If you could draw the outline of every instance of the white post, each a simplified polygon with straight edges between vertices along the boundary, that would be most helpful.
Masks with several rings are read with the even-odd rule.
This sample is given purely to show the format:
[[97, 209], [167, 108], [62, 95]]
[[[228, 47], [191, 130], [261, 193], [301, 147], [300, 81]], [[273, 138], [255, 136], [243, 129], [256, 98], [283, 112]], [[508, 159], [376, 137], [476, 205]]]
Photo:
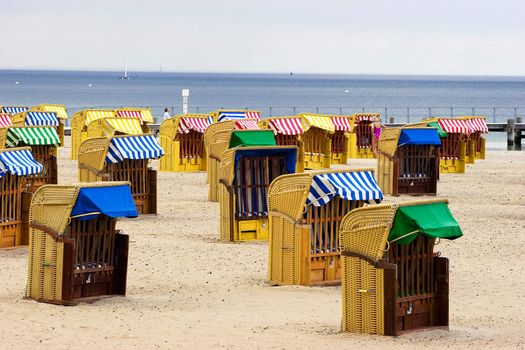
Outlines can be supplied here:
[[188, 114], [188, 109], [189, 93], [189, 89], [182, 89], [182, 96], [183, 110], [183, 114]]

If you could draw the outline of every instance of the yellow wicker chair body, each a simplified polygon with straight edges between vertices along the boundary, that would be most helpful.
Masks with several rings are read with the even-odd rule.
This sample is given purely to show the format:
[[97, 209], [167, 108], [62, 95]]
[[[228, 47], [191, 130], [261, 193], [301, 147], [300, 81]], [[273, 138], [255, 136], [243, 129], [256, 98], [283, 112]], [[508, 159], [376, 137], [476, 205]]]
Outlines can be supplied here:
[[[302, 134], [296, 135], [286, 135], [278, 133], [274, 130], [275, 139], [278, 146], [289, 146], [293, 145], [298, 147], [297, 166], [297, 172], [304, 172], [305, 166], [305, 160], [304, 152], [303, 139]], [[298, 118], [294, 116], [277, 116], [275, 117], [271, 117], [260, 120], [258, 124], [261, 129], [272, 129], [269, 123], [272, 120], [279, 119], [294, 118]]]
[[112, 137], [116, 135], [139, 135], [144, 134], [143, 127], [139, 118], [125, 117], [108, 117], [106, 118], [94, 120], [87, 125], [86, 130], [86, 138], [99, 137]]
[[[282, 164], [280, 157], [270, 156], [260, 156], [240, 159], [239, 163], [235, 166], [235, 157], [237, 151], [255, 150], [260, 151], [280, 149], [284, 150], [288, 149], [298, 151], [296, 146], [263, 146], [259, 147], [237, 147], [226, 150], [221, 157], [220, 166], [220, 186], [219, 191], [220, 213], [220, 239], [227, 242], [257, 240], [268, 240], [268, 222], [266, 201], [268, 188], [273, 179], [286, 173], [286, 164]], [[238, 184], [238, 178], [243, 177], [252, 179], [251, 175], [258, 180], [252, 184]], [[249, 190], [257, 188], [256, 196]]]
[[[214, 135], [218, 132], [231, 130], [235, 130], [235, 122], [233, 121], [216, 122], [216, 117], [214, 114], [213, 117], [215, 122], [208, 127], [204, 134], [204, 140], [205, 150], [207, 157], [207, 167], [206, 165], [207, 173], [207, 183], [210, 184], [210, 180], [213, 176], [213, 178], [218, 179], [218, 163], [220, 160], [221, 153], [214, 154], [213, 158], [211, 155], [211, 144], [217, 142], [215, 141], [216, 137]], [[217, 190], [214, 191], [215, 195], [212, 197], [208, 196], [208, 200], [213, 201], [218, 201], [218, 197]]]
[[78, 154], [78, 149], [80, 145], [87, 137], [87, 126], [94, 120], [115, 117], [115, 110], [97, 109], [92, 109], [90, 110], [83, 110], [75, 113], [71, 118], [71, 159], [76, 161]]
[[398, 146], [399, 137], [403, 128], [387, 128], [382, 131], [378, 145], [378, 163], [377, 178], [379, 186], [384, 194], [391, 194], [396, 196], [402, 194], [425, 195], [436, 195], [437, 187], [437, 181], [439, 177], [439, 148], [429, 145], [410, 145]]
[[[301, 138], [304, 157], [304, 169], [329, 169], [331, 165], [331, 139], [334, 132], [333, 130], [330, 131], [313, 125], [309, 126], [303, 122], [304, 132]], [[327, 115], [308, 113], [300, 113], [299, 116], [304, 120], [305, 115], [330, 119]]]
[[203, 114], [189, 114], [176, 116], [165, 120], [161, 123], [159, 131], [160, 137], [160, 143], [162, 147], [166, 152], [165, 156], [160, 159], [160, 171], [175, 172], [194, 172], [207, 170], [208, 161], [204, 139], [204, 134], [194, 130], [190, 130], [189, 133], [180, 134], [178, 131], [181, 118], [186, 118], [207, 119], [209, 115]]
[[68, 116], [66, 107], [64, 105], [56, 104], [42, 104], [35, 106], [33, 106], [30, 110], [36, 111], [53, 112], [57, 113], [57, 116], [60, 122], [57, 130], [60, 140], [62, 147], [64, 144], [64, 134], [65, 126]]
[[[466, 148], [466, 160], [467, 164], [473, 164], [477, 160], [484, 160], [486, 155], [486, 139], [482, 136], [482, 132], [478, 131], [473, 131], [468, 137]], [[486, 118], [481, 116], [464, 116], [458, 118], [460, 119], [467, 120], [471, 120], [475, 118], [480, 118], [486, 121]]]
[[[440, 152], [440, 174], [455, 173], [465, 173], [467, 160], [466, 156], [468, 135], [453, 133], [447, 133], [447, 137], [441, 139], [442, 146]], [[435, 122], [442, 118], [428, 118], [423, 120], [424, 123]], [[443, 118], [447, 120], [451, 118]]]
[[448, 201], [441, 199], [436, 199], [390, 204], [382, 204], [353, 210], [344, 217], [340, 226], [340, 246], [342, 261], [342, 279], [343, 305], [342, 331], [389, 335], [398, 335], [411, 330], [438, 327], [448, 328], [448, 260], [433, 251], [435, 240], [422, 235], [406, 246], [387, 242], [391, 227], [398, 207], [421, 205]]
[[127, 182], [96, 182], [88, 184], [66, 185], [43, 185], [33, 196], [30, 212], [30, 232], [28, 274], [26, 297], [39, 301], [59, 304], [72, 305], [82, 301], [108, 295], [125, 295], [129, 238], [115, 229], [117, 220], [100, 214], [96, 219], [81, 221], [70, 216], [81, 188], [92, 187], [103, 187], [130, 184]]
[[333, 116], [339, 118], [346, 118], [350, 127], [350, 131], [346, 132], [345, 131], [337, 130], [332, 134], [330, 135], [331, 139], [331, 164], [347, 164], [350, 157], [350, 145], [352, 137], [352, 129], [353, 131], [355, 126], [354, 115], [350, 116]]
[[[107, 164], [106, 157], [112, 138], [102, 137], [96, 138], [89, 138], [83, 141], [79, 147], [78, 160], [78, 181], [83, 182], [114, 181], [129, 181], [133, 198], [138, 212], [141, 214], [157, 214], [157, 172], [148, 166], [150, 159], [139, 159], [135, 160], [127, 159], [119, 163]], [[113, 138], [124, 137], [136, 137], [120, 135]]]
[[[28, 236], [29, 206], [31, 199], [31, 193], [26, 192], [26, 181], [24, 177], [6, 173], [0, 179], [0, 248], [4, 248], [22, 245], [27, 245], [29, 241]], [[19, 150], [30, 149], [30, 147], [21, 147], [6, 149], [0, 148], [0, 153], [5, 152], [11, 152]], [[3, 134], [5, 134], [5, 130], [0, 129], [0, 140]]]
[[375, 116], [380, 122], [380, 114], [374, 113], [357, 113], [352, 115], [354, 122], [354, 126], [352, 131], [349, 136], [349, 158], [356, 159], [370, 159], [375, 158], [373, 150], [373, 143], [375, 140], [370, 126], [370, 122]]
[[[270, 284], [275, 285], [332, 285], [341, 283], [341, 264], [338, 239], [340, 222], [343, 216], [351, 210], [363, 206], [364, 201], [348, 201], [336, 196], [324, 206], [318, 207], [306, 205], [306, 201], [315, 175], [330, 173], [348, 172], [348, 169], [339, 171], [320, 171], [298, 174], [283, 175], [273, 181], [268, 191], [269, 235], [269, 267], [268, 272]], [[369, 171], [373, 173], [373, 169], [353, 169], [352, 172]]]

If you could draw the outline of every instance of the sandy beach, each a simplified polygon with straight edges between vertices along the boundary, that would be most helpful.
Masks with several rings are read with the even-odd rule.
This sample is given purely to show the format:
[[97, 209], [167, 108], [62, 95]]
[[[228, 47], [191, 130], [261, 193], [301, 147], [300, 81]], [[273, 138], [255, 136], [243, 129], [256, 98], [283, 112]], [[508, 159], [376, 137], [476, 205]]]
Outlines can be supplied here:
[[[269, 287], [267, 280], [267, 242], [228, 244], [219, 241], [219, 204], [207, 202], [206, 173], [158, 173], [158, 215], [121, 220], [117, 225], [131, 236], [126, 297], [115, 297], [69, 307], [46, 304], [23, 299], [27, 276], [27, 247], [0, 250], [0, 349], [174, 349], [201, 349], [218, 348], [231, 349], [264, 348], [287, 349], [421, 349], [525, 349], [525, 210], [525, 152], [488, 151], [486, 160], [468, 166], [466, 174], [443, 174], [438, 184], [438, 196], [449, 199], [451, 209], [465, 235], [456, 241], [443, 241], [435, 248], [450, 259], [450, 330], [419, 331], [396, 337], [341, 333], [341, 287]], [[76, 162], [69, 160], [69, 148], [60, 149], [59, 176], [61, 183], [76, 182]], [[376, 160], [351, 160], [349, 167], [376, 167]], [[414, 199], [410, 197], [387, 197], [386, 201]]]

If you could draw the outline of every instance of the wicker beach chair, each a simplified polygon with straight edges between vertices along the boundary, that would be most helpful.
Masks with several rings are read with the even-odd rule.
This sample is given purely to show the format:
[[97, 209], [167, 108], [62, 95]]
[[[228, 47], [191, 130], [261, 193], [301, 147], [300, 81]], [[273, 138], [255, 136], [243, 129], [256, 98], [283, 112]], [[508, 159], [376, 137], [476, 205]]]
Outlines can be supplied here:
[[148, 166], [150, 159], [156, 159], [162, 157], [164, 152], [152, 134], [146, 135], [122, 135], [111, 137], [88, 138], [80, 145], [78, 157], [78, 178], [80, 182], [111, 181], [129, 181], [132, 194], [139, 214], [157, 214], [157, 172]]
[[335, 129], [330, 117], [326, 115], [306, 113], [301, 113], [297, 115], [301, 118], [304, 132], [301, 137], [304, 154], [304, 169], [329, 169], [331, 164], [331, 139]]
[[20, 127], [11, 127], [4, 129], [5, 137], [0, 136], [0, 148], [9, 148], [27, 146], [31, 148], [32, 155], [37, 162], [43, 165], [43, 170], [38, 173], [26, 176], [25, 181], [26, 185], [24, 189], [32, 193], [39, 187], [46, 184], [56, 184], [58, 181], [58, 167], [57, 160], [60, 141], [56, 126], [22, 126]]
[[220, 239], [227, 242], [257, 240], [268, 240], [268, 218], [267, 195], [268, 188], [273, 180], [281, 175], [294, 173], [296, 169], [297, 146], [250, 146], [242, 147], [238, 146], [226, 150], [221, 157], [220, 166], [220, 187], [219, 191], [220, 211]]
[[87, 133], [87, 126], [92, 122], [99, 119], [112, 118], [116, 117], [116, 113], [115, 110], [97, 109], [91, 109], [89, 110], [83, 110], [75, 113], [71, 118], [71, 159], [76, 160], [78, 156], [78, 150], [82, 142], [88, 138]]
[[120, 108], [115, 111], [116, 117], [125, 118], [137, 118], [141, 121], [142, 129], [143, 133], [146, 134], [152, 132], [149, 127], [149, 124], [155, 123], [151, 110], [149, 108], [139, 107], [126, 107], [124, 108]]
[[361, 207], [369, 202], [382, 200], [383, 195], [375, 181], [372, 169], [357, 169], [349, 171], [322, 171], [280, 176], [272, 182], [268, 191], [269, 239], [269, 266], [268, 273], [270, 284], [277, 285], [299, 284], [304, 285], [332, 285], [341, 283], [341, 264], [338, 239], [340, 222], [344, 215], [353, 209]]
[[388, 128], [382, 131], [378, 146], [378, 168], [377, 175], [379, 184], [384, 194], [391, 194], [396, 196], [400, 194], [423, 195], [436, 195], [437, 183], [439, 176], [439, 149], [441, 142], [436, 128], [411, 128]]
[[177, 172], [193, 172], [207, 170], [207, 158], [204, 140], [204, 136], [206, 131], [213, 121], [211, 116], [203, 114], [190, 114], [186, 115], [179, 115], [163, 121], [160, 126], [160, 143], [166, 154], [160, 161], [160, 171]]
[[331, 116], [331, 119], [334, 126], [334, 133], [330, 134], [331, 142], [331, 164], [347, 164], [350, 157], [350, 143], [352, 136], [351, 137], [355, 124], [355, 119], [353, 115], [349, 116], [335, 115], [337, 116]]
[[29, 207], [30, 197], [25, 195], [25, 176], [32, 176], [41, 172], [44, 167], [33, 158], [30, 147], [20, 147], [22, 148], [0, 149], [0, 248], [2, 248], [28, 244], [27, 226], [29, 218], [28, 213], [24, 208]]
[[30, 234], [26, 296], [37, 301], [68, 305], [73, 305], [79, 302], [110, 295], [125, 295], [126, 285], [129, 237], [116, 229], [117, 217], [137, 217], [137, 212], [131, 194], [128, 182], [95, 182], [87, 184], [67, 185], [43, 185], [33, 196], [30, 211]]
[[346, 215], [341, 222], [339, 240], [342, 259], [342, 280], [343, 308], [342, 331], [349, 332], [371, 333], [389, 335], [398, 335], [404, 332], [425, 328], [440, 327], [448, 328], [448, 296], [449, 292], [448, 259], [433, 251], [437, 239], [454, 239], [461, 236], [462, 232], [448, 208], [447, 201], [438, 199], [393, 204], [384, 204], [355, 209]]
[[211, 124], [206, 131], [204, 135], [204, 140], [208, 156], [207, 181], [209, 185], [208, 200], [214, 202], [218, 201], [219, 181], [219, 165], [221, 157], [224, 151], [229, 148], [232, 133], [237, 130], [259, 130], [259, 126], [252, 120], [234, 120], [230, 121], [224, 121]]
[[445, 118], [438, 117], [425, 119], [421, 121], [431, 127], [436, 127], [439, 129], [442, 146], [440, 152], [440, 174], [453, 173], [465, 173], [467, 160], [466, 157], [467, 142], [472, 131], [471, 125], [469, 121], [456, 118]]
[[33, 111], [52, 112], [56, 113], [59, 123], [57, 132], [59, 136], [61, 145], [64, 145], [64, 134], [65, 126], [68, 116], [66, 108], [64, 105], [56, 104], [39, 104], [41, 105], [34, 106], [29, 110]]
[[372, 113], [358, 113], [352, 115], [354, 123], [353, 129], [349, 137], [349, 157], [353, 159], [370, 159], [375, 158], [373, 150], [373, 143], [375, 140], [370, 126], [374, 117], [380, 122], [380, 114]]
[[471, 132], [468, 137], [466, 148], [466, 162], [469, 164], [473, 164], [477, 160], [484, 160], [486, 153], [486, 140], [481, 134], [488, 134], [489, 130], [486, 121], [486, 117], [480, 116], [462, 116], [457, 119], [467, 120], [470, 124], [471, 128]]

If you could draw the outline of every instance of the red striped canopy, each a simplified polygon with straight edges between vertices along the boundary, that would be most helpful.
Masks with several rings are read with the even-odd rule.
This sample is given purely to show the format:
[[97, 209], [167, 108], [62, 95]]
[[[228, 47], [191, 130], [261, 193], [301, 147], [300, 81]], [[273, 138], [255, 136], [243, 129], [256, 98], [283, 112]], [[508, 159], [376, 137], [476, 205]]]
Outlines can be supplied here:
[[13, 125], [9, 114], [0, 114], [0, 127], [9, 127]]
[[439, 124], [443, 130], [447, 133], [469, 134], [473, 131], [470, 125], [470, 121], [468, 120], [454, 119], [438, 119]]
[[179, 122], [178, 131], [178, 133], [189, 133], [191, 129], [200, 133], [204, 133], [210, 124], [211, 124], [208, 118], [209, 117], [203, 118], [194, 118], [182, 117]]
[[258, 125], [256, 120], [252, 119], [239, 119], [241, 120], [236, 120], [235, 123], [236, 129], [241, 130], [247, 130], [260, 129]]
[[488, 126], [486, 122], [485, 118], [477, 117], [473, 117], [469, 119], [468, 120], [472, 131], [475, 131], [484, 133], [488, 133]]
[[137, 118], [139, 118], [141, 121], [142, 123], [142, 114], [140, 110], [116, 110], [118, 111], [116, 113], [118, 117]]
[[288, 118], [270, 119], [269, 124], [270, 128], [274, 131], [275, 134], [292, 135], [299, 135], [304, 133], [303, 125], [302, 125], [300, 116], [299, 118]]
[[370, 121], [372, 117], [376, 117], [379, 121], [379, 114], [364, 113], [362, 114], [354, 114], [354, 119], [356, 124], [362, 121]]
[[335, 131], [351, 132], [350, 118], [348, 117], [339, 117], [333, 116], [331, 118], [334, 125]]
[[257, 121], [261, 120], [260, 119], [260, 112], [254, 111], [247, 111], [245, 112], [246, 118], [251, 119], [255, 119]]

